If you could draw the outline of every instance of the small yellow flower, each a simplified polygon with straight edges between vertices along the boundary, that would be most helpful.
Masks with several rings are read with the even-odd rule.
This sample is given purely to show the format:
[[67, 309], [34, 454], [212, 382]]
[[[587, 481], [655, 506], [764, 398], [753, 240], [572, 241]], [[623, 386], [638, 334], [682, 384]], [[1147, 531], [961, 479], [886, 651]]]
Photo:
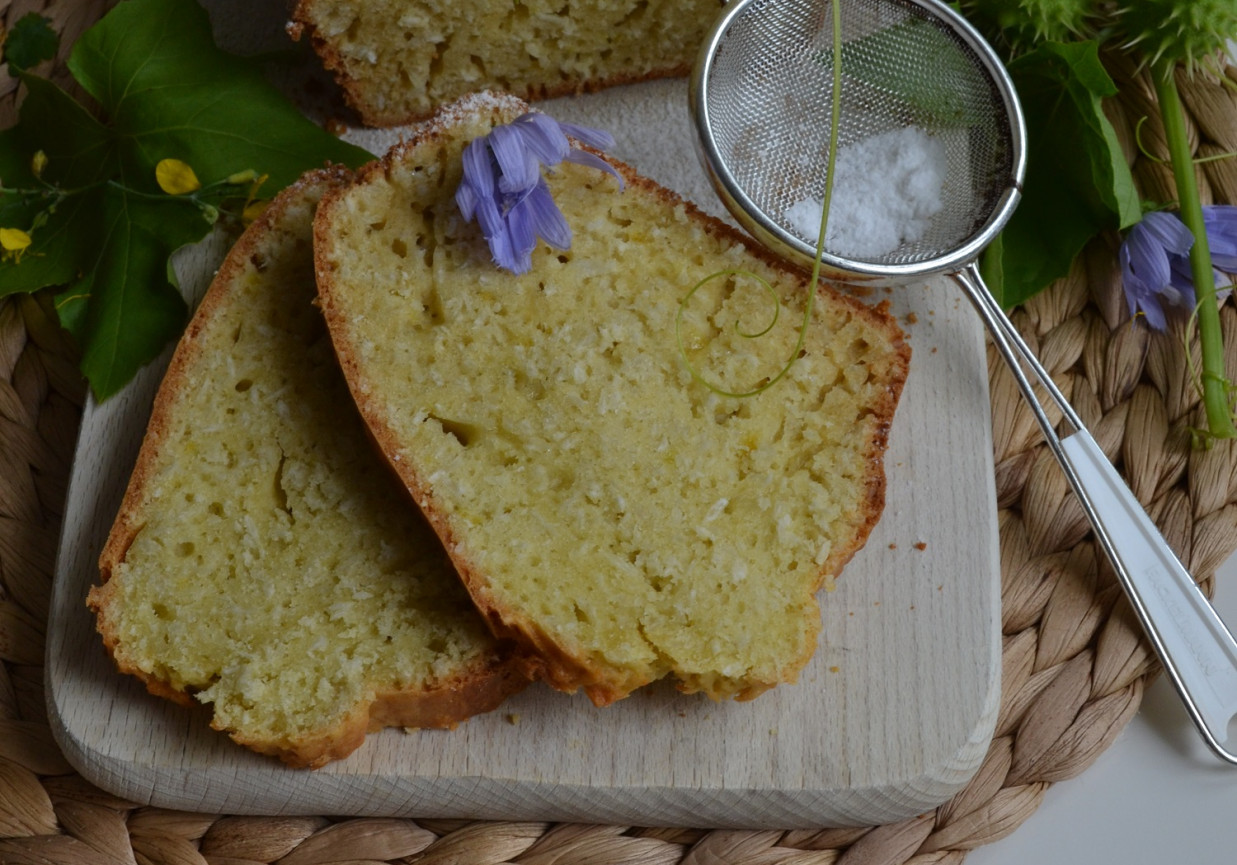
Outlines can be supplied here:
[[264, 211], [270, 202], [266, 200], [258, 200], [256, 197], [261, 187], [268, 178], [267, 174], [254, 177], [245, 203], [242, 210], [242, 223], [247, 226], [256, 220]]
[[201, 188], [201, 184], [193, 170], [189, 165], [180, 160], [169, 158], [160, 161], [156, 167], [156, 179], [161, 189], [170, 195], [183, 195], [192, 193]]
[[31, 161], [31, 170], [36, 178], [41, 178], [44, 170], [48, 162], [48, 157], [44, 151], [38, 150], [33, 155]]
[[252, 201], [257, 195], [261, 187], [269, 178], [269, 174], [262, 174], [255, 177], [248, 193], [248, 198]]
[[247, 203], [242, 212], [242, 218], [243, 224], [247, 226], [256, 220], [265, 210], [269, 203], [267, 200], [255, 200]]
[[3, 250], [2, 257], [6, 261], [11, 260], [16, 263], [20, 261], [22, 256], [32, 242], [32, 237], [26, 232], [19, 228], [0, 228], [0, 246]]
[[229, 175], [225, 182], [231, 185], [242, 185], [250, 183], [258, 178], [257, 172], [251, 168], [246, 170]]

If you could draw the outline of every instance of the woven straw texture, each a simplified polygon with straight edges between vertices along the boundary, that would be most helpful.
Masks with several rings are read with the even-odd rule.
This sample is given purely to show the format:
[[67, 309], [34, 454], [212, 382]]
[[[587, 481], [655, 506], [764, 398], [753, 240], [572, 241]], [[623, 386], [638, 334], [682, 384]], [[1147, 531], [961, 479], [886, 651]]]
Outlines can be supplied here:
[[[181, 813], [135, 806], [92, 787], [68, 766], [50, 736], [42, 690], [43, 642], [57, 538], [84, 392], [70, 347], [58, 331], [46, 297], [0, 299], [0, 803], [0, 863], [217, 863], [520, 863], [526, 865], [717, 863], [924, 865], [961, 862], [969, 850], [1012, 833], [1036, 808], [1050, 785], [1082, 773], [1131, 720], [1157, 665], [1029, 411], [994, 351], [989, 358], [1001, 546], [1004, 645], [1002, 707], [987, 761], [969, 787], [935, 812], [896, 824], [847, 830], [733, 831], [429, 820], [273, 818]], [[1015, 313], [1013, 319], [1192, 572], [1210, 589], [1211, 574], [1237, 547], [1237, 442], [1192, 451], [1189, 432], [1201, 417], [1179, 333], [1154, 335], [1130, 320], [1117, 283], [1114, 241], [1094, 243], [1072, 273]], [[1145, 198], [1175, 199], [1168, 169], [1138, 154], [1130, 129], [1146, 115], [1141, 142], [1150, 153], [1165, 152], [1149, 85], [1114, 60], [1124, 100], [1109, 107]], [[1198, 76], [1181, 82], [1196, 151], [1203, 156], [1237, 150], [1237, 90]], [[55, 19], [67, 46], [112, 3], [107, 0], [0, 0], [0, 20], [11, 22], [32, 9]], [[1237, 202], [1237, 159], [1208, 162], [1198, 169], [1204, 202]], [[1222, 309], [1229, 375], [1237, 379], [1237, 312], [1230, 302]], [[11, 123], [16, 86], [6, 77], [0, 81], [0, 128]]]

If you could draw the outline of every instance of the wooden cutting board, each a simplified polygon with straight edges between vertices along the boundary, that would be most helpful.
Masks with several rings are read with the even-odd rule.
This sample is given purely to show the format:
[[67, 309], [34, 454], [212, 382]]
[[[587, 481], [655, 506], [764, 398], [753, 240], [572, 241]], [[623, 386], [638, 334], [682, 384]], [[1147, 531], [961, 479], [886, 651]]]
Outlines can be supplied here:
[[[887, 508], [865, 549], [848, 565], [835, 592], [821, 594], [823, 628], [818, 651], [799, 681], [745, 703], [714, 703], [658, 683], [605, 710], [538, 685], [452, 731], [383, 731], [348, 758], [317, 771], [293, 770], [242, 749], [208, 727], [208, 715], [151, 698], [136, 681], [113, 672], [83, 601], [97, 574], [95, 563], [128, 479], [166, 356], [110, 402], [87, 406], [72, 478], [53, 595], [46, 670], [53, 729], [67, 757], [87, 780], [132, 801], [188, 811], [219, 813], [368, 815], [602, 822], [629, 825], [788, 827], [883, 824], [930, 810], [966, 785], [987, 750], [999, 705], [1000, 637], [999, 563], [985, 351], [979, 322], [952, 282], [940, 279], [872, 296], [890, 299], [913, 348], [911, 372], [889, 441]], [[611, 129], [619, 140], [614, 154], [713, 211], [719, 210], [694, 157], [683, 81], [639, 85], [542, 105], [553, 116]], [[178, 265], [187, 294], [198, 298], [225, 249], [217, 240], [184, 255]], [[378, 153], [399, 134], [368, 132], [349, 136]]]

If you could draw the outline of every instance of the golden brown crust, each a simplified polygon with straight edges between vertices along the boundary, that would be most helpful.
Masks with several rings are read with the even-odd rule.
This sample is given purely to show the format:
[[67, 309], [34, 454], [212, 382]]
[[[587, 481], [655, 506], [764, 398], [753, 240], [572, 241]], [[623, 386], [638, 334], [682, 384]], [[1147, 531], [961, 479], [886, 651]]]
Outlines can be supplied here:
[[488, 659], [429, 690], [378, 692], [371, 702], [360, 704], [337, 726], [295, 739], [273, 741], [250, 738], [211, 724], [230, 735], [234, 741], [259, 753], [276, 757], [292, 768], [316, 769], [350, 754], [363, 744], [366, 735], [390, 727], [425, 729], [452, 729], [469, 717], [493, 710], [510, 696], [526, 687], [529, 681], [515, 664]]
[[[484, 571], [475, 564], [444, 513], [436, 506], [434, 491], [413, 465], [394, 457], [402, 447], [344, 334], [347, 322], [332, 298], [336, 288], [326, 250], [332, 246], [331, 214], [348, 192], [338, 188], [324, 198], [314, 225], [315, 266], [321, 305], [335, 349], [353, 397], [376, 442], [442, 540], [472, 598], [497, 637], [513, 639], [531, 652], [532, 674], [556, 688], [570, 692], [583, 688], [595, 705], [608, 705], [651, 680], [606, 665], [591, 663], [585, 652], [561, 645], [532, 618], [499, 602]], [[840, 288], [836, 291], [822, 283], [817, 290], [886, 336], [892, 350], [886, 368], [876, 374], [888, 384], [878, 403], [870, 407], [871, 414], [881, 419], [867, 445], [867, 461], [871, 469], [866, 480], [864, 501], [859, 505], [853, 533], [847, 543], [835, 545], [819, 570], [814, 592], [839, 572], [865, 544], [884, 508], [886, 484], [883, 462], [891, 422], [909, 370], [911, 350], [900, 327], [888, 312], [888, 301], [872, 307]], [[504, 94], [483, 94], [479, 103], [466, 98], [441, 108], [414, 136], [393, 147], [383, 158], [362, 168], [353, 184], [358, 186], [389, 176], [410, 152], [449, 136], [465, 110], [473, 111], [472, 119], [485, 114], [498, 122], [507, 122], [522, 110], [519, 100]], [[807, 288], [810, 275], [779, 257], [744, 234], [610, 156], [592, 150], [616, 168], [628, 186], [645, 190], [669, 208], [682, 207], [689, 217], [711, 233], [737, 245], [773, 269], [795, 276]], [[782, 681], [792, 681], [812, 657], [810, 648], [802, 657], [788, 660], [781, 680], [751, 683], [736, 695], [737, 700], [752, 699]]]
[[[438, 106], [421, 111], [390, 106], [383, 107], [376, 104], [363, 81], [351, 73], [347, 59], [338, 51], [330, 38], [322, 35], [311, 16], [312, 0], [300, 0], [292, 12], [287, 32], [295, 42], [307, 37], [325, 69], [332, 73], [349, 106], [356, 111], [365, 126], [379, 128], [387, 128], [416, 123], [434, 116]], [[552, 85], [530, 83], [522, 86], [509, 82], [507, 86], [512, 95], [527, 101], [539, 101], [600, 91], [608, 88], [668, 78], [684, 77], [691, 73], [690, 63], [679, 63], [640, 74], [621, 72], [596, 79], [566, 78]]]
[[[170, 417], [196, 359], [203, 350], [201, 333], [219, 308], [229, 300], [231, 285], [253, 267], [258, 267], [262, 241], [267, 233], [276, 229], [287, 208], [312, 188], [339, 189], [352, 179], [352, 173], [344, 167], [336, 166], [309, 172], [281, 193], [235, 243], [218, 271], [174, 353], [154, 401], [146, 433], [116, 519], [99, 558], [100, 584], [89, 589], [86, 604], [96, 615], [96, 626], [105, 648], [120, 672], [137, 677], [151, 694], [190, 707], [200, 705], [190, 693], [145, 670], [126, 654], [110, 612], [117, 595], [114, 573], [142, 528], [141, 516], [159, 451], [167, 444]], [[242, 745], [260, 753], [275, 756], [292, 767], [316, 768], [348, 755], [363, 743], [366, 733], [385, 726], [450, 728], [472, 716], [490, 710], [531, 683], [529, 663], [509, 646], [500, 646], [498, 651], [428, 689], [382, 691], [355, 707], [339, 725], [303, 736], [273, 741], [251, 737], [212, 723]]]
[[862, 549], [884, 510], [887, 480], [884, 468], [884, 455], [887, 449], [889, 433], [902, 390], [909, 373], [911, 350], [901, 329], [888, 311], [890, 305], [887, 299], [872, 307], [845, 293], [845, 298], [868, 312], [872, 325], [885, 333], [893, 352], [888, 361], [888, 369], [881, 372], [879, 377], [889, 382], [877, 403], [870, 407], [871, 414], [881, 419], [868, 443], [867, 462], [876, 469], [867, 476], [865, 486], [865, 500], [859, 511], [863, 518], [851, 543], [834, 548], [820, 570], [822, 581], [832, 574], [839, 574], [849, 561]]

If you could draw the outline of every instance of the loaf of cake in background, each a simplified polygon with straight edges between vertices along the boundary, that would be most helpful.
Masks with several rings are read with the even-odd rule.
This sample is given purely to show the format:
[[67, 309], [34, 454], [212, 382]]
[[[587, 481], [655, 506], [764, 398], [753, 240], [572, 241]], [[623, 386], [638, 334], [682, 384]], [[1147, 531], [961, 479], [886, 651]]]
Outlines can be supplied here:
[[102, 583], [88, 595], [105, 645], [122, 671], [138, 676], [152, 693], [186, 704], [209, 703], [214, 726], [255, 751], [278, 756], [293, 766], [319, 766], [357, 749], [368, 731], [385, 726], [444, 727], [494, 707], [527, 683], [519, 660], [496, 642], [471, 604], [437, 538], [379, 457], [350, 401], [314, 300], [310, 221], [322, 192], [346, 180], [344, 171], [312, 173], [280, 195], [230, 252], [179, 345], [159, 391], [132, 478], [100, 561]]
[[534, 100], [647, 79], [688, 74], [705, 33], [724, 6], [722, 0], [486, 0], [456, 3], [445, 0], [298, 0], [289, 29], [295, 38], [307, 36], [326, 67], [334, 73], [348, 100], [368, 126], [394, 126], [427, 117], [435, 107], [475, 90], [497, 88]]
[[[815, 593], [832, 581], [864, 543], [884, 507], [886, 441], [909, 364], [909, 348], [887, 311], [822, 285], [807, 320], [808, 280], [725, 225], [616, 162], [623, 182], [594, 166], [563, 162], [547, 175], [549, 189], [573, 234], [569, 250], [538, 244], [521, 276], [497, 267], [478, 226], [465, 219], [454, 197], [462, 179], [461, 154], [469, 143], [529, 109], [510, 96], [483, 92], [447, 107], [408, 141], [324, 199], [315, 221], [315, 257], [322, 308], [352, 394], [376, 439], [443, 540], [476, 603], [498, 633], [514, 637], [539, 655], [546, 680], [563, 691], [582, 688], [600, 705], [667, 675], [686, 691], [746, 699], [795, 678], [814, 652], [821, 619]], [[783, 378], [752, 396], [732, 397], [718, 391], [760, 385], [791, 360]], [[682, 310], [682, 344], [675, 334]]]

